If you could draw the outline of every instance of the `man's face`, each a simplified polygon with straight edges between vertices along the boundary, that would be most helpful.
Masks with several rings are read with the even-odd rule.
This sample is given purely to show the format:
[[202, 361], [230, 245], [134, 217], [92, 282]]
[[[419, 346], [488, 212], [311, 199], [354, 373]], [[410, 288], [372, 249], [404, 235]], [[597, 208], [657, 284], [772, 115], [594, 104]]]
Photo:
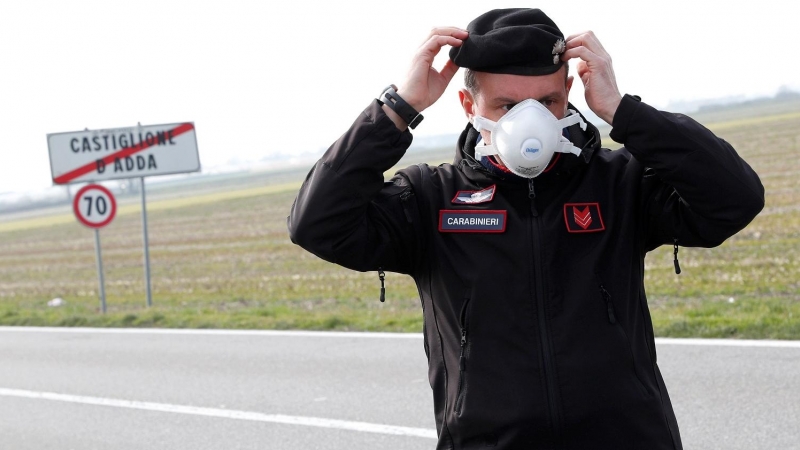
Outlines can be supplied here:
[[[566, 116], [568, 101], [568, 96], [574, 77], [565, 77], [566, 68], [563, 67], [551, 75], [530, 76], [476, 72], [477, 91], [475, 95], [463, 88], [459, 93], [459, 98], [466, 115], [471, 122], [475, 115], [479, 115], [496, 122], [516, 104], [529, 98], [540, 101], [558, 120]], [[490, 132], [486, 130], [481, 130], [482, 139], [490, 144]]]

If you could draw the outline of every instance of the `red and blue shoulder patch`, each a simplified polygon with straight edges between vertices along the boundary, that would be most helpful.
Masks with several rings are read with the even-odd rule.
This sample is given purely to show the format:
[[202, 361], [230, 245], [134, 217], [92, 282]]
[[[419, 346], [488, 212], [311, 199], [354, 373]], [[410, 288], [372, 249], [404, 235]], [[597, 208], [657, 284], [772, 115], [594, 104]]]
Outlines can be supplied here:
[[493, 200], [496, 190], [496, 185], [492, 185], [484, 189], [476, 191], [458, 191], [455, 196], [451, 201], [454, 204], [480, 204], [489, 202]]

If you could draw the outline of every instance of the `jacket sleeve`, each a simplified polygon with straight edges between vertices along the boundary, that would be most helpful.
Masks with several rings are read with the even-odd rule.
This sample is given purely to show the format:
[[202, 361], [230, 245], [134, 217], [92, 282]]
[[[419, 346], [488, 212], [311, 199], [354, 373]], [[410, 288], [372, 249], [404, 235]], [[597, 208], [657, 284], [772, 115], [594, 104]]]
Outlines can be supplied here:
[[636, 160], [646, 167], [642, 187], [646, 227], [645, 246], [648, 251], [662, 244], [673, 243], [685, 246], [715, 247], [745, 227], [764, 207], [764, 189], [756, 173], [735, 151], [732, 146], [692, 119], [684, 115], [659, 111], [631, 96], [625, 95], [614, 117], [611, 138], [623, 144]]
[[311, 170], [304, 182], [292, 207], [287, 222], [291, 240], [321, 258], [348, 268], [362, 271], [382, 269], [402, 273], [411, 273], [415, 237], [409, 218], [411, 186], [405, 178], [397, 176], [385, 184], [383, 174], [397, 163], [411, 143], [412, 137], [408, 130], [401, 132], [385, 114], [376, 100], [361, 114], [348, 131], [331, 146]]

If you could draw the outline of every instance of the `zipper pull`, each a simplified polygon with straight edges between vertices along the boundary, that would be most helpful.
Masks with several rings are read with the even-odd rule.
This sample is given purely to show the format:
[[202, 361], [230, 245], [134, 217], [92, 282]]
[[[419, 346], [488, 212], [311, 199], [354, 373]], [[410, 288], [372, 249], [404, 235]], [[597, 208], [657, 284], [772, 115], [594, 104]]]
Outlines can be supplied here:
[[607, 306], [607, 311], [608, 315], [609, 323], [613, 324], [616, 323], [616, 320], [614, 312], [613, 305], [611, 301], [611, 297], [607, 290], [605, 289], [603, 285], [600, 285], [601, 294], [606, 302]]
[[536, 196], [534, 188], [534, 181], [532, 178], [528, 180], [528, 196], [531, 202], [531, 210], [534, 217], [538, 217], [538, 211], [536, 207], [535, 198]]
[[380, 296], [380, 302], [385, 302], [385, 274], [383, 270], [379, 266], [378, 273], [381, 285]]
[[679, 248], [678, 246], [678, 242], [677, 238], [674, 238], [674, 266], [676, 275], [681, 273], [681, 269], [679, 264], [678, 255]]

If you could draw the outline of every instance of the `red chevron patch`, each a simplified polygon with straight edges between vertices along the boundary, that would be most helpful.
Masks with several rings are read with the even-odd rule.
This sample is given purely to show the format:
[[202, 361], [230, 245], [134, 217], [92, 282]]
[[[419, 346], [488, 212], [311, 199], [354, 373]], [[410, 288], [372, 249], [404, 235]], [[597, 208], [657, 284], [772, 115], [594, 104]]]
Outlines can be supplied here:
[[573, 208], [575, 223], [585, 230], [592, 222], [591, 213], [587, 205], [583, 210], [580, 210], [576, 207]]
[[564, 217], [568, 233], [578, 233], [597, 232], [605, 230], [605, 226], [601, 214], [599, 203], [569, 203], [564, 205]]

